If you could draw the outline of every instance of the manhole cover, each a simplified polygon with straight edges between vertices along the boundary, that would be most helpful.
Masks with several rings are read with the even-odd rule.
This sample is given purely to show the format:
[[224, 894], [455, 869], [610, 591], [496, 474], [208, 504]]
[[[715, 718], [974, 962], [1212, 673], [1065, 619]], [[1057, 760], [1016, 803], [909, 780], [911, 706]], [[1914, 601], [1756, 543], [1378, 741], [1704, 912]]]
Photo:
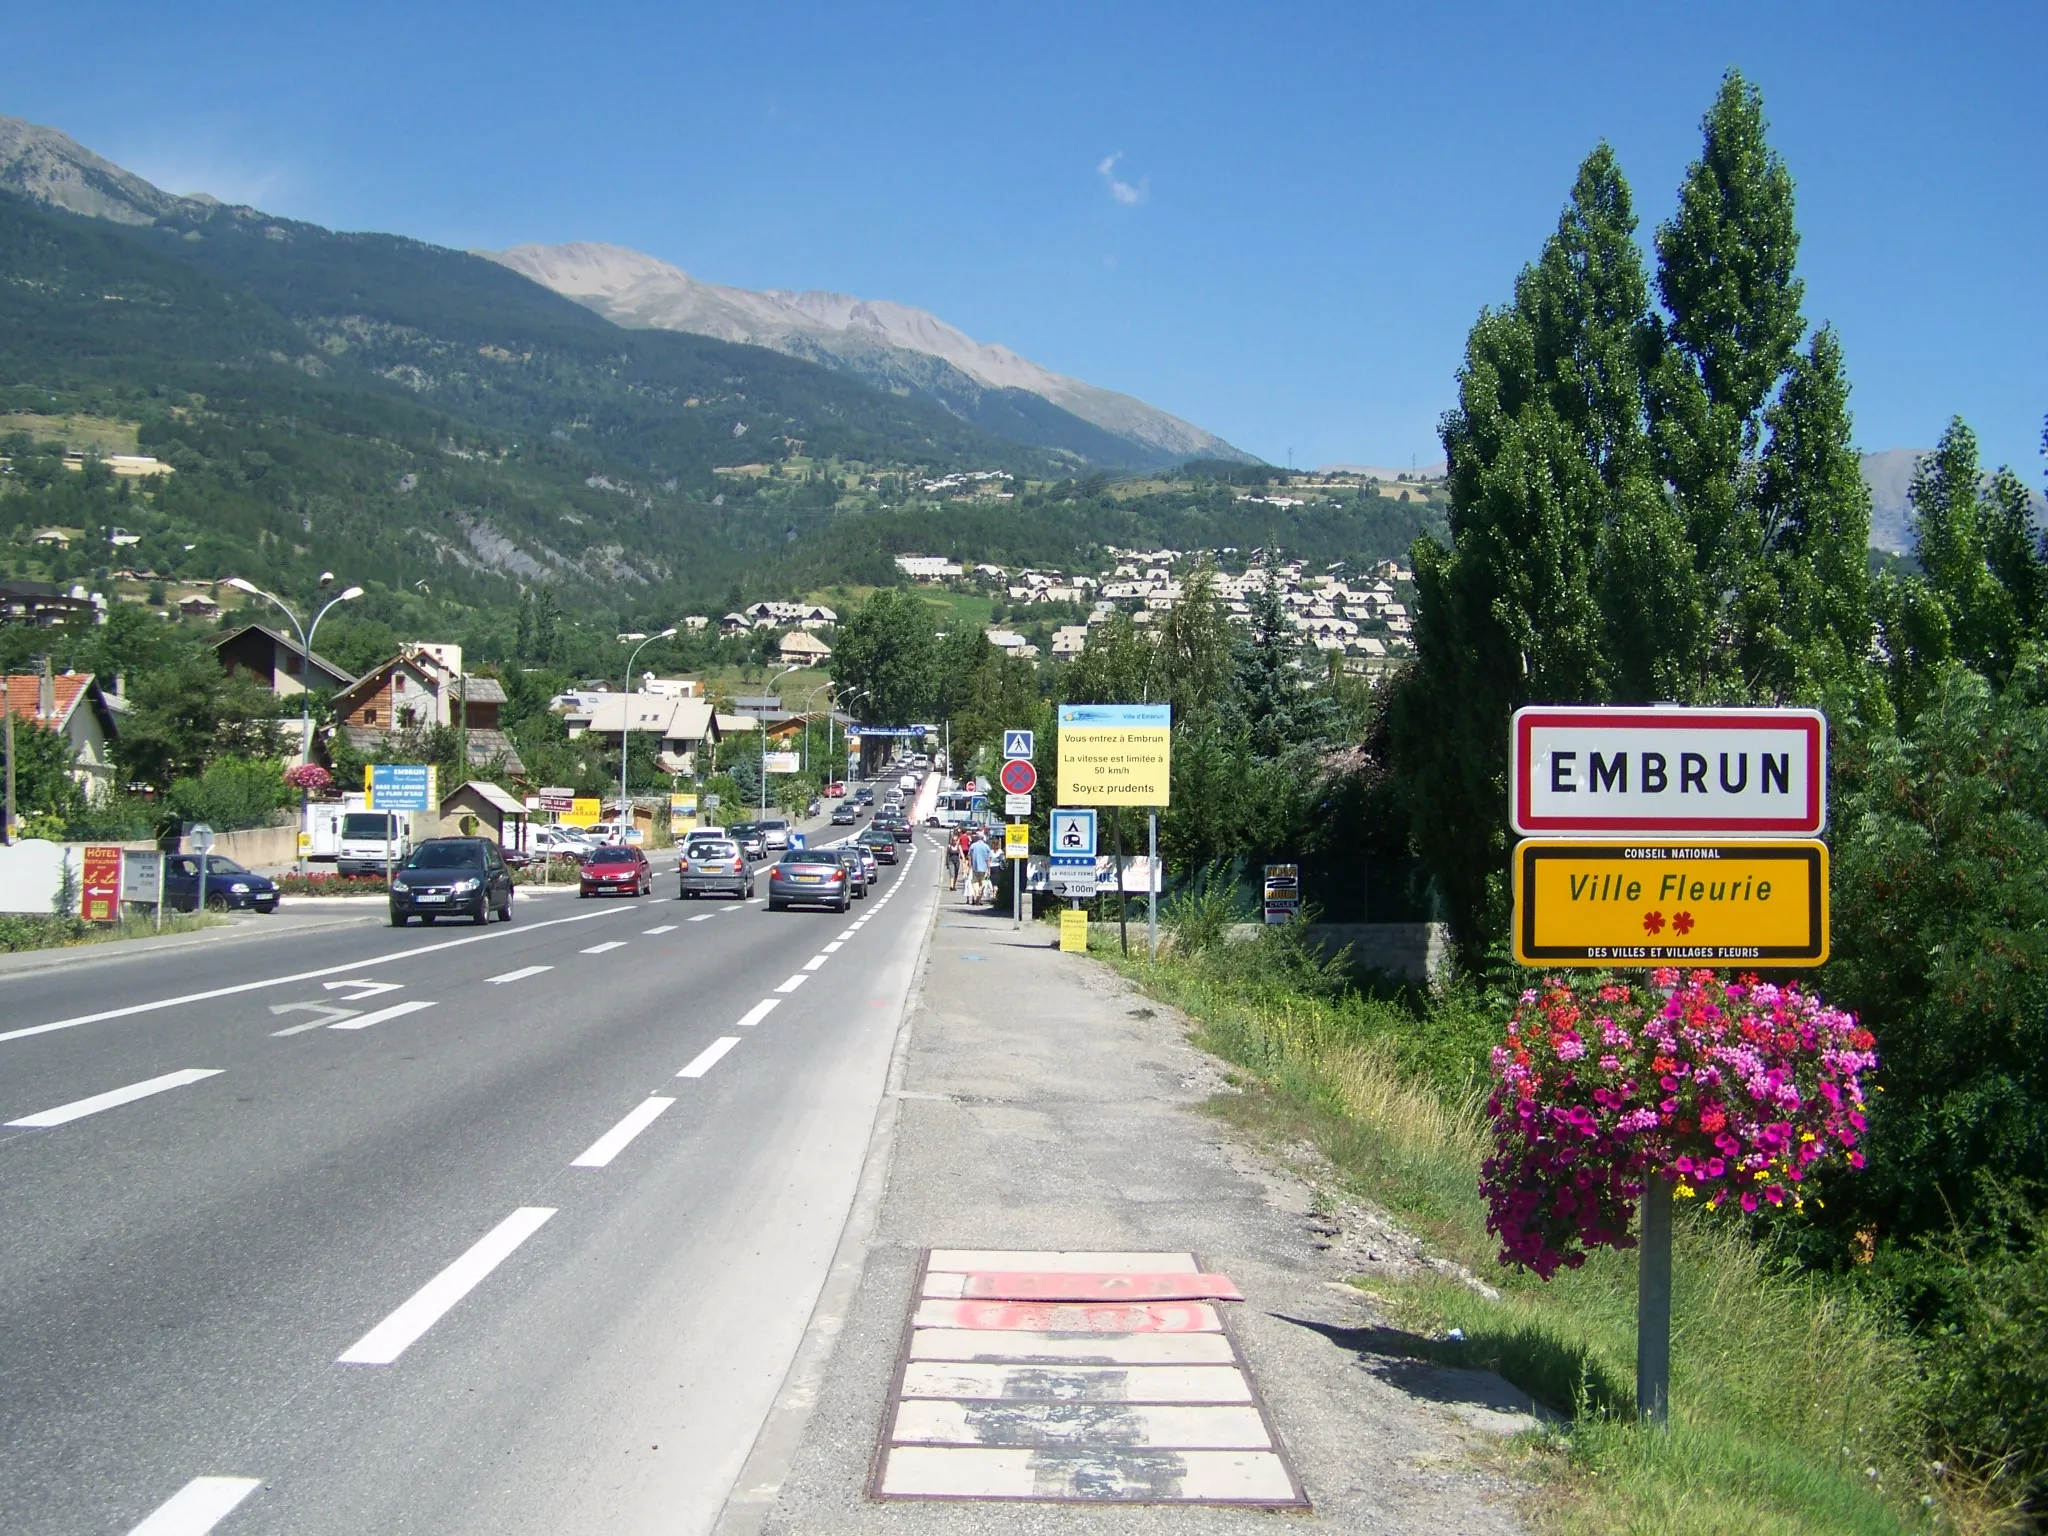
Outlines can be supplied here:
[[1226, 1277], [1205, 1273], [1191, 1253], [931, 1250], [922, 1269], [870, 1492], [875, 1498], [1227, 1504], [1305, 1508], [1308, 1501], [1288, 1462], [1218, 1304], [1242, 1299]]

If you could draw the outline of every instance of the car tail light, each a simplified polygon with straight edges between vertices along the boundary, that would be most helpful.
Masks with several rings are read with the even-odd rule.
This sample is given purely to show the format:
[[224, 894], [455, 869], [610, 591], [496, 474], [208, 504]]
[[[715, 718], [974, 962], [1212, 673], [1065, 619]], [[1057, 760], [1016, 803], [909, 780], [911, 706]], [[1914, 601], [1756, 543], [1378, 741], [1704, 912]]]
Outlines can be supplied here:
[[735, 858], [732, 868], [734, 872], [744, 872], [745, 866], [744, 860]]

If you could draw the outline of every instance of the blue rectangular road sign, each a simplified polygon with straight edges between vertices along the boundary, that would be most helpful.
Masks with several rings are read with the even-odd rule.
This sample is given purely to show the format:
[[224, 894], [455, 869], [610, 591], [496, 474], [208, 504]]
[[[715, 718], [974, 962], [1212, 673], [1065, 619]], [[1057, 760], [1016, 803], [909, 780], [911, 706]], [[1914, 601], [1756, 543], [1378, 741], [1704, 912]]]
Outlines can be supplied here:
[[367, 764], [369, 779], [366, 788], [370, 809], [390, 811], [424, 811], [437, 809], [434, 800], [436, 772], [433, 765], [411, 764]]
[[1149, 705], [1068, 705], [1059, 705], [1058, 718], [1061, 726], [1137, 729], [1171, 728], [1171, 706], [1167, 704]]
[[1034, 731], [1027, 729], [1006, 729], [1004, 733], [1003, 752], [1004, 759], [1030, 758], [1034, 756]]
[[1050, 827], [1049, 861], [1052, 866], [1093, 867], [1096, 859], [1096, 812], [1091, 809], [1056, 809], [1051, 812]]

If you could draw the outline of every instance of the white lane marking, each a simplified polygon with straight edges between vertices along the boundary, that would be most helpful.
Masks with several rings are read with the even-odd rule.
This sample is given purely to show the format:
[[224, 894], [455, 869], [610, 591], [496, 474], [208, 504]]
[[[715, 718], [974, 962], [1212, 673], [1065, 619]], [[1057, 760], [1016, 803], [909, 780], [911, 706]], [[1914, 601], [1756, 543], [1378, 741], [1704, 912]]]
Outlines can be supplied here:
[[802, 984], [809, 979], [808, 973], [799, 973], [789, 978], [775, 989], [779, 993], [785, 994], [794, 992]]
[[393, 1005], [359, 1017], [338, 1022], [328, 1027], [339, 1030], [359, 1030], [436, 1006], [434, 1001], [416, 1000]]
[[652, 897], [649, 904], [661, 904], [669, 901], [672, 898]]
[[754, 904], [758, 904], [761, 898], [757, 897], [751, 897], [747, 899], [746, 904], [750, 905]]
[[193, 1479], [130, 1531], [129, 1536], [204, 1536], [261, 1485], [260, 1479], [222, 1476], [201, 1476]]
[[657, 936], [676, 931], [677, 925], [668, 924], [657, 926], [643, 931], [646, 936]]
[[341, 1355], [336, 1363], [372, 1365], [389, 1365], [557, 1212], [552, 1208], [518, 1208]]
[[719, 914], [715, 911], [692, 917], [687, 921], [694, 922], [700, 922], [708, 920]]
[[270, 1011], [274, 1017], [293, 1012], [310, 1012], [317, 1016], [309, 1021], [272, 1032], [274, 1038], [286, 1037], [331, 1025], [334, 1021], [355, 1017], [360, 1010], [308, 1001], [270, 1006]]
[[676, 1075], [680, 1078], [701, 1078], [739, 1042], [740, 1036], [719, 1037]]
[[655, 1096], [646, 1099], [574, 1160], [569, 1166], [579, 1168], [604, 1168], [635, 1138], [676, 1101], [672, 1098]]
[[856, 929], [851, 926], [839, 934], [835, 943], [843, 942], [851, 938]]
[[220, 1074], [225, 1069], [183, 1069], [7, 1122], [10, 1128], [52, 1128], [92, 1114], [123, 1105]]
[[820, 954], [807, 961], [802, 969], [807, 972], [815, 972], [826, 962], [829, 956], [825, 954]]
[[489, 984], [505, 984], [525, 979], [552, 970], [552, 965], [536, 965], [524, 967], [500, 974], [487, 979]]
[[624, 947], [625, 941], [608, 941], [582, 949], [580, 953], [593, 955], [602, 954], [620, 947]]
[[779, 1005], [780, 998], [768, 998], [758, 1003], [738, 1020], [735, 1027], [752, 1027], [758, 1024]]
[[[397, 951], [391, 954], [126, 1006], [0, 1033], [0, 1043], [74, 1027], [147, 1013], [191, 1003], [331, 976], [339, 972], [366, 969], [479, 942], [509, 938], [514, 935], [501, 928], [436, 943]], [[622, 909], [614, 908], [521, 925], [520, 932], [527, 933], [553, 926], [615, 915]]]
[[359, 989], [339, 1001], [352, 1002], [402, 988], [402, 984], [358, 979], [345, 981], [332, 981], [323, 983], [323, 990], [332, 991], [343, 988]]
[[824, 946], [823, 953], [828, 955], [836, 952], [843, 947], [844, 939], [833, 941]]

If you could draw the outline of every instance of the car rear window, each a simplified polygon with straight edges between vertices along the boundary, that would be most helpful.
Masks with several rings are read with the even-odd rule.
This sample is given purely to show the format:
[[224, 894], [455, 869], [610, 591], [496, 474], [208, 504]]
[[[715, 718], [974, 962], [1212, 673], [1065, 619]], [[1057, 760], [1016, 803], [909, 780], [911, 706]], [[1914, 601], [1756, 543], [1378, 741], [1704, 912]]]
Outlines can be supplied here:
[[737, 846], [729, 841], [716, 841], [704, 840], [693, 844], [689, 850], [691, 858], [712, 859], [727, 859], [737, 857], [738, 851]]

